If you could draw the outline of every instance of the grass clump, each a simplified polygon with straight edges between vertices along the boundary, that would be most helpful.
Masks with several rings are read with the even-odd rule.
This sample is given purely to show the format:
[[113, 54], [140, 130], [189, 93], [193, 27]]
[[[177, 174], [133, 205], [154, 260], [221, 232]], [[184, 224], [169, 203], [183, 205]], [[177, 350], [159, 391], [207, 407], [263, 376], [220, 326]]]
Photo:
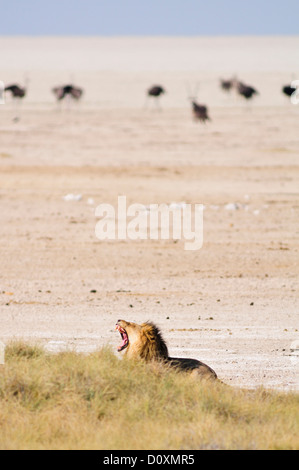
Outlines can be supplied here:
[[16, 341], [8, 344], [5, 349], [5, 356], [6, 362], [8, 359], [8, 361], [15, 358], [27, 358], [29, 359], [44, 356], [45, 352], [44, 351], [40, 346], [27, 344], [21, 341]]
[[254, 391], [234, 389], [219, 383], [207, 383], [194, 380], [186, 374], [138, 362], [124, 360], [120, 361], [108, 347], [89, 355], [68, 352], [49, 355], [41, 348], [20, 343], [13, 343], [6, 348], [6, 363], [0, 367], [0, 448], [7, 449], [170, 449], [299, 449], [299, 395], [291, 393], [286, 394], [267, 391], [260, 389]]

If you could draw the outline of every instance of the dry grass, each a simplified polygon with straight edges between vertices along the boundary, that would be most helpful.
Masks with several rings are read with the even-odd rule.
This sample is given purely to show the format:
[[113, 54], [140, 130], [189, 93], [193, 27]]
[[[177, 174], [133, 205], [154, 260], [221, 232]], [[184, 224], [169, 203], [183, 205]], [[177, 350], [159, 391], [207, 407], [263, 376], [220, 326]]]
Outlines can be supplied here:
[[152, 367], [145, 364], [119, 360], [110, 349], [105, 348], [89, 356], [70, 352], [49, 355], [41, 348], [14, 342], [6, 348], [6, 364], [0, 367], [0, 449], [7, 449], [164, 449], [299, 449], [299, 395], [270, 392], [262, 389], [253, 391], [233, 389], [224, 385], [199, 382], [193, 380], [184, 374]]

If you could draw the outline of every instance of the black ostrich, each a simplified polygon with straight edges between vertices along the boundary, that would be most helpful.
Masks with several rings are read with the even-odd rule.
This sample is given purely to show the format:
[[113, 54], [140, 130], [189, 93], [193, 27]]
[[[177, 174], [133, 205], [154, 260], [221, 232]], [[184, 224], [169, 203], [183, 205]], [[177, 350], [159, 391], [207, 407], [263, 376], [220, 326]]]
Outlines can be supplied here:
[[208, 115], [208, 110], [207, 106], [199, 104], [193, 99], [191, 99], [192, 108], [193, 114], [194, 119], [204, 123], [206, 123], [207, 120], [211, 120], [209, 116]]
[[230, 92], [233, 89], [234, 85], [234, 79], [228, 80], [226, 80], [220, 79], [220, 86], [222, 90], [226, 92]]
[[21, 99], [25, 97], [26, 93], [26, 88], [23, 88], [16, 84], [11, 85], [7, 86], [4, 88], [5, 92], [10, 92], [13, 98], [16, 98]]
[[250, 86], [246, 85], [241, 82], [237, 82], [236, 86], [237, 92], [247, 100], [252, 98], [255, 94], [259, 94], [257, 90]]
[[56, 87], [52, 89], [52, 91], [56, 97], [58, 101], [62, 101], [65, 97], [69, 97], [78, 100], [80, 99], [83, 93], [83, 89], [76, 87], [72, 85], [66, 85], [64, 86]]
[[[162, 95], [166, 93], [165, 89], [162, 86], [158, 85], [154, 85], [147, 90], [147, 98], [154, 98], [156, 103], [157, 107], [161, 107], [160, 106], [159, 100], [161, 96]], [[147, 100], [145, 104], [147, 107]]]
[[159, 85], [155, 85], [150, 88], [149, 88], [147, 92], [148, 96], [153, 97], [159, 97], [160, 95], [165, 93], [165, 89]]
[[15, 104], [15, 109], [14, 111], [16, 114], [13, 119], [14, 122], [19, 122], [20, 118], [20, 104], [23, 98], [26, 96], [27, 90], [28, 79], [26, 78], [25, 83], [26, 81], [26, 86], [22, 87], [17, 84], [12, 84], [5, 87], [4, 90], [5, 92], [9, 92], [11, 95]]
[[284, 93], [286, 96], [291, 97], [292, 95], [296, 90], [296, 88], [291, 85], [287, 85], [282, 88], [283, 95]]

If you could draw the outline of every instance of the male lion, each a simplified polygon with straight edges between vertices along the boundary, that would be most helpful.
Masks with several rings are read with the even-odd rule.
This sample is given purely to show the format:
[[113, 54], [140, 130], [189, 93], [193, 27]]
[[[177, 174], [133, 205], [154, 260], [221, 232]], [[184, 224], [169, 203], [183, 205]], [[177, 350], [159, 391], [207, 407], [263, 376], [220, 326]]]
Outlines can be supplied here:
[[118, 320], [115, 327], [119, 332], [122, 338], [122, 343], [118, 348], [118, 352], [125, 350], [125, 355], [129, 358], [137, 359], [138, 358], [148, 361], [160, 361], [182, 370], [188, 371], [195, 375], [208, 379], [217, 379], [216, 373], [207, 365], [195, 359], [183, 358], [175, 358], [169, 357], [167, 346], [157, 326], [150, 322], [142, 323], [141, 325], [123, 320]]

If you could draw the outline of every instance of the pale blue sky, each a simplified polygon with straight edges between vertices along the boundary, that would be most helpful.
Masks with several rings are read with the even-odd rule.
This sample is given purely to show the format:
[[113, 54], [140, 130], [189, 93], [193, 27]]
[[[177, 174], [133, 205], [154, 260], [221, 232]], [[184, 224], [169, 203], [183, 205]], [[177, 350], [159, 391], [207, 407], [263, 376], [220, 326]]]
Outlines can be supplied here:
[[90, 35], [94, 36], [129, 35], [180, 35], [184, 36], [199, 35], [295, 35], [299, 34], [299, 0], [167, 0], [0, 0], [1, 16], [0, 35]]

